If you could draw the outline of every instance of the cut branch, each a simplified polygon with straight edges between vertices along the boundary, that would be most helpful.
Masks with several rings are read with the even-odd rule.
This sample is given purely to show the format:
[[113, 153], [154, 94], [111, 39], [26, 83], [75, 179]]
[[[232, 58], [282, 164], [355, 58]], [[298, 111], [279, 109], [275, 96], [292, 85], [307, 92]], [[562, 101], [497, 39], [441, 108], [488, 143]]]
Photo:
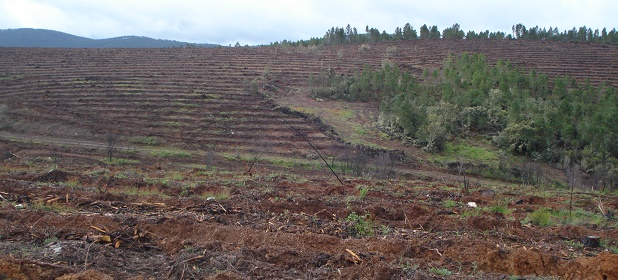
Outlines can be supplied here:
[[334, 175], [341, 184], [341, 185], [345, 185], [343, 182], [329, 164], [321, 154], [308, 139], [305, 135], [301, 133], [298, 129], [291, 125], [290, 123], [283, 119], [280, 119], [284, 122], [293, 130], [304, 139], [319, 156], [325, 164]]

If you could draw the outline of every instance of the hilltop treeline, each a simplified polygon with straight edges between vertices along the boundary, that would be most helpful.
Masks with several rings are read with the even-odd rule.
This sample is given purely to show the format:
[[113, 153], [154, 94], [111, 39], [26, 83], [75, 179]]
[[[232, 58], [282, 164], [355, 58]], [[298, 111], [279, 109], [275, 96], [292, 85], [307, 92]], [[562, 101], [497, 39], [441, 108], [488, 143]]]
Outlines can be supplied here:
[[310, 77], [309, 81], [315, 97], [365, 101], [378, 99], [381, 103], [379, 123], [383, 129], [392, 135], [432, 152], [440, 152], [447, 141], [472, 135], [482, 135], [492, 140], [493, 144], [512, 154], [528, 156], [534, 160], [561, 164], [565, 166], [576, 164], [585, 172], [594, 177], [599, 185], [616, 187], [618, 183], [618, 111], [618, 94], [615, 89], [602, 84], [597, 86], [587, 83], [579, 83], [568, 77], [558, 77], [551, 82], [546, 75], [537, 73], [533, 70], [526, 73], [506, 61], [498, 61], [495, 66], [490, 66], [483, 55], [465, 53], [460, 56], [448, 55], [441, 70], [426, 70], [419, 79], [385, 59], [380, 70], [374, 71], [368, 66], [352, 76], [341, 76], [328, 69]]
[[392, 33], [388, 33], [384, 30], [380, 32], [379, 29], [366, 26], [364, 30], [359, 31], [356, 27], [352, 27], [348, 24], [345, 28], [341, 27], [333, 27], [327, 31], [323, 37], [293, 42], [285, 40], [280, 43], [276, 41], [270, 45], [278, 45], [283, 44], [299, 46], [322, 45], [337, 45], [355, 43], [373, 42], [397, 40], [438, 39], [514, 39], [537, 40], [570, 41], [599, 43], [610, 44], [618, 44], [618, 34], [615, 28], [609, 31], [605, 27], [601, 30], [597, 29], [593, 30], [585, 26], [568, 30], [561, 31], [556, 27], [551, 27], [548, 29], [537, 26], [529, 28], [520, 23], [512, 26], [512, 34], [507, 34], [501, 31], [491, 32], [488, 30], [478, 32], [470, 30], [466, 32], [461, 29], [460, 25], [456, 23], [451, 26], [440, 31], [437, 25], [430, 26], [422, 25], [418, 31], [408, 23], [402, 28], [398, 27]]

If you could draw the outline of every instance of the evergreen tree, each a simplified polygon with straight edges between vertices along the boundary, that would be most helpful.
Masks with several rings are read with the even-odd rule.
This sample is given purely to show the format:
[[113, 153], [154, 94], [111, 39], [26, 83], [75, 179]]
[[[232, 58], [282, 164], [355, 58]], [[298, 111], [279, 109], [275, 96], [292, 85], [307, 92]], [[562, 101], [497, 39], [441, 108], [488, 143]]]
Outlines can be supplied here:
[[460, 29], [460, 25], [456, 23], [451, 27], [447, 28], [443, 30], [442, 37], [444, 39], [463, 39], [465, 35], [463, 31], [461, 30]]
[[430, 38], [430, 33], [429, 29], [426, 24], [423, 24], [420, 28], [420, 38], [422, 39], [426, 39]]
[[513, 37], [514, 37], [517, 39], [526, 39], [527, 37], [527, 30], [525, 26], [523, 24], [519, 23], [520, 24], [513, 25], [512, 29], [513, 33]]
[[349, 37], [349, 36], [353, 34], [353, 30], [350, 25], [351, 24], [347, 24], [345, 31], [345, 35]]
[[435, 25], [431, 27], [429, 37], [431, 39], [440, 39], [440, 37], [441, 35], [437, 25]]
[[393, 36], [393, 39], [396, 40], [402, 40], [403, 38], [403, 33], [401, 28], [399, 27], [398, 26], [395, 30], [395, 32]]
[[417, 39], [418, 36], [416, 30], [408, 23], [406, 23], [403, 29], [403, 36], [404, 40], [410, 40]]

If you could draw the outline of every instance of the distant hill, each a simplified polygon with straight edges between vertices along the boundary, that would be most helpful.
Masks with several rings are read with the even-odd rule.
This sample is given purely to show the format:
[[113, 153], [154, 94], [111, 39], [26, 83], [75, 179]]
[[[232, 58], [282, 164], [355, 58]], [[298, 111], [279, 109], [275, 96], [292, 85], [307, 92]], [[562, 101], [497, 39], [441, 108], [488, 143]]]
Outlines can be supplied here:
[[169, 40], [155, 39], [147, 37], [137, 36], [126, 36], [104, 39], [92, 39], [52, 30], [24, 28], [18, 29], [6, 29], [0, 30], [0, 47], [32, 47], [55, 48], [161, 48], [191, 46], [198, 47], [215, 47], [220, 46], [213, 44], [198, 44]]

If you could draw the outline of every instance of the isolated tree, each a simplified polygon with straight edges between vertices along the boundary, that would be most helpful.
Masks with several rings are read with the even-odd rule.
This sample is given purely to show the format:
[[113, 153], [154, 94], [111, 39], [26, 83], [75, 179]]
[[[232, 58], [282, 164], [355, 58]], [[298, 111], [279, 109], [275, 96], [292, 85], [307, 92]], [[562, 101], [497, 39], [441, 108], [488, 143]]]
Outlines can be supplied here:
[[420, 38], [423, 39], [428, 39], [430, 34], [430, 33], [429, 29], [426, 24], [423, 24], [420, 28]]
[[0, 104], [0, 129], [7, 129], [11, 128], [11, 123], [8, 116], [10, 111], [9, 107], [5, 104]]
[[204, 159], [205, 161], [206, 166], [210, 169], [213, 167], [214, 159], [216, 155], [217, 151], [215, 150], [217, 149], [215, 145], [207, 145], [205, 148], [206, 150]]
[[403, 29], [403, 39], [406, 40], [410, 40], [417, 39], [418, 36], [416, 30], [408, 23], [407, 22]]
[[113, 155], [115, 147], [117, 143], [118, 139], [117, 135], [116, 135], [112, 133], [108, 133], [106, 136], [107, 146], [107, 155], [110, 163], [111, 163], [113, 159]]
[[52, 153], [50, 157], [51, 162], [54, 164], [54, 167], [52, 168], [56, 169], [58, 168], [58, 164], [61, 160], [62, 159], [58, 150], [59, 149], [53, 148], [52, 151]]
[[351, 159], [351, 167], [353, 176], [360, 177], [366, 175], [368, 170], [368, 157], [361, 151], [356, 151], [353, 155]]
[[429, 122], [429, 123], [420, 128], [416, 134], [419, 144], [421, 144], [422, 148], [432, 153], [436, 153], [440, 152], [444, 149], [447, 138], [447, 133], [445, 128], [438, 122]]
[[377, 178], [382, 179], [389, 179], [394, 173], [394, 167], [395, 163], [388, 152], [384, 151], [380, 151], [375, 158], [374, 166], [375, 170], [375, 174]]

